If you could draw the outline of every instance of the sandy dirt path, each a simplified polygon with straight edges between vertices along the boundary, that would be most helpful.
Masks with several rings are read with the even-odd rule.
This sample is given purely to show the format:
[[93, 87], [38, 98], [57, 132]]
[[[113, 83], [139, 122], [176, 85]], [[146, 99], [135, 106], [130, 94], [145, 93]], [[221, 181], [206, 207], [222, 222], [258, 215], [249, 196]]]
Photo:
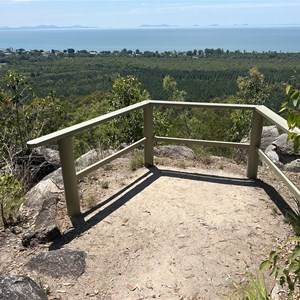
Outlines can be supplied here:
[[[244, 280], [246, 269], [256, 272], [261, 261], [266, 258], [267, 254], [288, 237], [291, 231], [282, 216], [283, 206], [286, 200], [286, 190], [266, 168], [260, 168], [260, 176], [264, 181], [252, 181], [245, 178], [246, 171], [244, 165], [237, 165], [223, 158], [216, 158], [205, 162], [159, 159], [153, 169], [141, 168], [135, 171], [129, 169], [129, 157], [121, 159], [81, 180], [79, 187], [86, 224], [76, 231], [69, 227], [64, 204], [60, 203], [59, 223], [64, 231], [63, 237], [53, 243], [24, 249], [20, 244], [20, 236], [3, 234], [0, 237], [1, 255], [0, 259], [1, 271], [7, 274], [27, 274], [49, 291], [49, 300], [70, 300], [93, 299], [113, 300], [136, 299], [227, 299], [232, 292], [233, 284]], [[56, 279], [26, 271], [23, 266], [38, 253], [63, 248], [86, 251], [86, 272], [77, 279], [64, 278]], [[300, 184], [299, 175], [295, 176]]]
[[[86, 215], [86, 221], [92, 226], [87, 230], [83, 230], [79, 237], [70, 240], [60, 247], [87, 251], [87, 270], [76, 282], [52, 282], [52, 295], [62, 295], [63, 299], [151, 299], [155, 298], [166, 299], [222, 299], [230, 294], [234, 283], [242, 281], [245, 276], [245, 269], [256, 271], [259, 264], [274, 247], [287, 238], [289, 231], [288, 226], [284, 222], [279, 210], [267, 193], [265, 185], [244, 178], [244, 167], [236, 166], [234, 171], [227, 169], [208, 169], [196, 167], [181, 169], [163, 166], [149, 170], [144, 168], [137, 171], [122, 183], [126, 188], [129, 181], [135, 181], [130, 187], [110, 198], [103, 199], [96, 210]], [[120, 172], [120, 178], [125, 175]]]

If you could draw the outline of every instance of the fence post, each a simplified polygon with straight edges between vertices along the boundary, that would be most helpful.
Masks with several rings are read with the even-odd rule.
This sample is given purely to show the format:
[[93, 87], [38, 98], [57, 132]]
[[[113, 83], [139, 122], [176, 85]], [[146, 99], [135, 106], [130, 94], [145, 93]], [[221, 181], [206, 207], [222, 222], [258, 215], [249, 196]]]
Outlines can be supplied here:
[[153, 141], [154, 143], [153, 134], [153, 104], [147, 104], [144, 108], [144, 135], [146, 139], [144, 150], [144, 160], [145, 166], [152, 166], [153, 164]]
[[251, 125], [250, 144], [248, 155], [247, 177], [251, 179], [256, 179], [257, 177], [258, 166], [259, 160], [259, 156], [257, 150], [258, 147], [260, 146], [262, 133], [263, 125], [263, 117], [255, 110], [254, 109], [253, 113]]
[[70, 136], [57, 141], [58, 145], [63, 179], [65, 192], [65, 196], [68, 214], [70, 218], [73, 225], [76, 217], [80, 215], [80, 205], [78, 191], [76, 172], [75, 168], [73, 148], [72, 141], [72, 137]]

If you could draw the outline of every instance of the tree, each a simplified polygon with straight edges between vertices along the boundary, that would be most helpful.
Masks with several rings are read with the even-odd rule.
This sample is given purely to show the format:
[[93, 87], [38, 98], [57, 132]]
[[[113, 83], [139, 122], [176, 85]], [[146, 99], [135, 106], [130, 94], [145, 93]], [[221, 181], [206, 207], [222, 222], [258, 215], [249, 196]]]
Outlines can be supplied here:
[[[2, 159], [0, 164], [11, 162], [12, 156], [27, 149], [26, 142], [41, 135], [57, 130], [63, 121], [60, 101], [56, 98], [55, 93], [51, 92], [47, 97], [43, 98], [37, 97], [28, 83], [25, 77], [13, 71], [9, 71], [4, 79], [6, 84], [6, 90], [0, 90], [0, 108], [1, 112], [0, 121], [1, 130], [0, 135], [0, 151]], [[57, 117], [59, 113], [61, 117]]]
[[[269, 96], [269, 88], [267, 84], [264, 79], [264, 74], [263, 76], [255, 66], [248, 71], [248, 76], [243, 77], [239, 76], [237, 80], [237, 84], [239, 89], [235, 97], [233, 98], [235, 103], [240, 104], [265, 105]], [[239, 141], [249, 133], [251, 128], [251, 122], [252, 114], [250, 111], [236, 110], [230, 114], [230, 118], [233, 124], [233, 125], [229, 130], [228, 134], [231, 140], [235, 141]]]
[[166, 95], [166, 99], [170, 101], [185, 101], [186, 95], [187, 95], [186, 91], [182, 90], [179, 90], [177, 86], [177, 83], [174, 78], [169, 75], [168, 75], [163, 78], [163, 89]]
[[269, 89], [268, 85], [265, 81], [264, 74], [260, 73], [257, 67], [252, 67], [248, 72], [248, 76], [243, 77], [239, 76], [237, 80], [237, 83], [239, 90], [237, 94], [237, 102], [242, 104], [265, 105], [269, 95]]
[[[167, 117], [170, 124], [172, 124], [172, 128], [170, 128], [170, 134], [176, 136], [184, 136], [189, 135], [190, 137], [191, 130], [188, 124], [190, 113], [190, 109], [182, 108], [169, 108], [163, 111]], [[168, 75], [163, 78], [163, 88], [165, 95], [165, 99], [169, 101], [176, 101], [180, 102], [185, 101], [186, 95], [186, 91], [178, 89], [177, 84], [174, 78]]]
[[[141, 84], [136, 77], [130, 75], [123, 77], [118, 77], [114, 82], [109, 100], [110, 109], [111, 111], [120, 109], [127, 106], [137, 103], [144, 100], [149, 99], [149, 93], [145, 90], [141, 90]], [[119, 117], [118, 119], [114, 121], [114, 126], [117, 133], [112, 137], [114, 142], [118, 142], [131, 143], [143, 137], [143, 116], [141, 111], [135, 111], [123, 117]]]

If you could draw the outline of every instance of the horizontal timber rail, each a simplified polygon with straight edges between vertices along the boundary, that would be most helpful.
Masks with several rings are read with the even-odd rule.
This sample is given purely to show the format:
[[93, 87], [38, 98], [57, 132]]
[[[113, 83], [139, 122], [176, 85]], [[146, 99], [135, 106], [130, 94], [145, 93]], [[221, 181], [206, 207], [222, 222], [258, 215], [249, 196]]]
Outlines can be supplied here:
[[[286, 120], [264, 106], [212, 103], [183, 102], [154, 100], [146, 100], [138, 103], [69, 127], [27, 142], [28, 147], [31, 148], [42, 146], [55, 142], [57, 143], [60, 155], [61, 165], [68, 213], [73, 223], [75, 224], [76, 217], [80, 215], [80, 205], [78, 191], [77, 181], [89, 173], [101, 167], [119, 157], [140, 146], [144, 145], [144, 161], [145, 165], [149, 166], [153, 165], [153, 150], [154, 142], [193, 144], [209, 146], [239, 148], [248, 150], [248, 157], [247, 178], [256, 178], [258, 169], [259, 157], [279, 176], [288, 187], [296, 198], [300, 199], [300, 192], [285, 176], [259, 148], [260, 147], [263, 124], [263, 120], [266, 119], [277, 126], [283, 131], [288, 133], [289, 131]], [[201, 140], [154, 136], [153, 112], [154, 108], [159, 106], [170, 107], [195, 108], [218, 109], [229, 109], [248, 110], [252, 111], [252, 124], [250, 136], [250, 143], [237, 143], [222, 141]], [[144, 122], [144, 136], [140, 140], [76, 173], [72, 137], [76, 134], [119, 117], [129, 114], [138, 110], [143, 110]], [[296, 132], [300, 132], [298, 128]]]
[[165, 142], [174, 144], [178, 143], [185, 144], [195, 144], [203, 146], [210, 146], [223, 147], [236, 148], [245, 149], [249, 149], [250, 143], [242, 143], [228, 142], [218, 141], [204, 140], [186, 139], [178, 138], [162, 137], [156, 136], [155, 135], [154, 140], [158, 142]]

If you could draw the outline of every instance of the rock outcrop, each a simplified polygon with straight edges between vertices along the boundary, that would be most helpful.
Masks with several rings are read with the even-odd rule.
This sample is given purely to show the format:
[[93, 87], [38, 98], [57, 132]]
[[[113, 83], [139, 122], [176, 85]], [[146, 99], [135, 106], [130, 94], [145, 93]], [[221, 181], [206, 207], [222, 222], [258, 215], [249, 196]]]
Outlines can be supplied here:
[[295, 153], [293, 147], [294, 145], [292, 141], [288, 141], [288, 134], [284, 133], [283, 133], [276, 138], [265, 150], [266, 155], [279, 167], [286, 169], [289, 169], [290, 171], [298, 169], [297, 168], [298, 160], [300, 153]]
[[77, 279], [79, 277], [85, 272], [86, 262], [85, 263], [86, 253], [83, 251], [78, 251], [66, 249], [60, 249], [42, 253], [31, 259], [25, 266], [28, 270], [33, 271], [55, 278], [60, 278], [64, 277]]
[[36, 218], [32, 227], [30, 231], [24, 234], [22, 238], [22, 245], [25, 247], [32, 246], [38, 243], [44, 243], [49, 242], [61, 236], [61, 233], [57, 226], [55, 221], [56, 217], [57, 209], [57, 202], [60, 200], [57, 198], [49, 198], [44, 201], [41, 209]]
[[40, 181], [46, 176], [54, 171], [60, 167], [59, 151], [41, 147], [30, 150], [27, 149], [14, 155], [12, 161], [12, 169], [17, 178], [25, 179], [25, 184], [27, 191], [33, 186]]
[[[29, 230], [23, 235], [22, 242], [23, 246], [32, 246], [38, 243], [44, 243], [52, 240], [61, 235], [59, 228], [56, 223], [56, 219], [57, 205], [64, 200], [64, 188], [61, 169], [61, 167], [46, 176], [37, 184], [27, 192], [26, 199], [21, 206], [20, 211], [20, 216], [29, 221]], [[108, 153], [98, 150], [91, 150], [76, 160], [75, 164], [77, 171], [81, 170], [103, 158]]]
[[195, 157], [195, 153], [190, 148], [183, 146], [171, 145], [168, 145], [164, 146], [154, 147], [154, 155], [167, 157], [181, 159], [187, 158], [188, 159], [194, 159]]
[[[300, 161], [299, 163], [300, 152], [294, 153], [293, 147], [294, 143], [288, 140], [288, 134], [284, 133], [280, 135], [276, 125], [270, 126], [264, 126], [263, 128], [260, 149], [264, 151], [267, 156], [271, 159], [274, 164], [283, 169], [291, 171], [298, 172]], [[245, 160], [247, 157], [247, 151], [243, 150], [239, 150], [237, 153], [237, 157], [242, 160]], [[241, 143], [250, 143], [250, 136], [243, 138]]]
[[272, 126], [265, 126], [263, 127], [261, 143], [260, 148], [264, 151], [266, 150], [268, 146], [272, 144], [278, 137], [279, 136], [279, 132], [276, 126], [274, 125], [270, 125]]
[[14, 276], [2, 275], [0, 278], [0, 299], [3, 300], [47, 300], [47, 297], [44, 292], [33, 280], [26, 276]]

